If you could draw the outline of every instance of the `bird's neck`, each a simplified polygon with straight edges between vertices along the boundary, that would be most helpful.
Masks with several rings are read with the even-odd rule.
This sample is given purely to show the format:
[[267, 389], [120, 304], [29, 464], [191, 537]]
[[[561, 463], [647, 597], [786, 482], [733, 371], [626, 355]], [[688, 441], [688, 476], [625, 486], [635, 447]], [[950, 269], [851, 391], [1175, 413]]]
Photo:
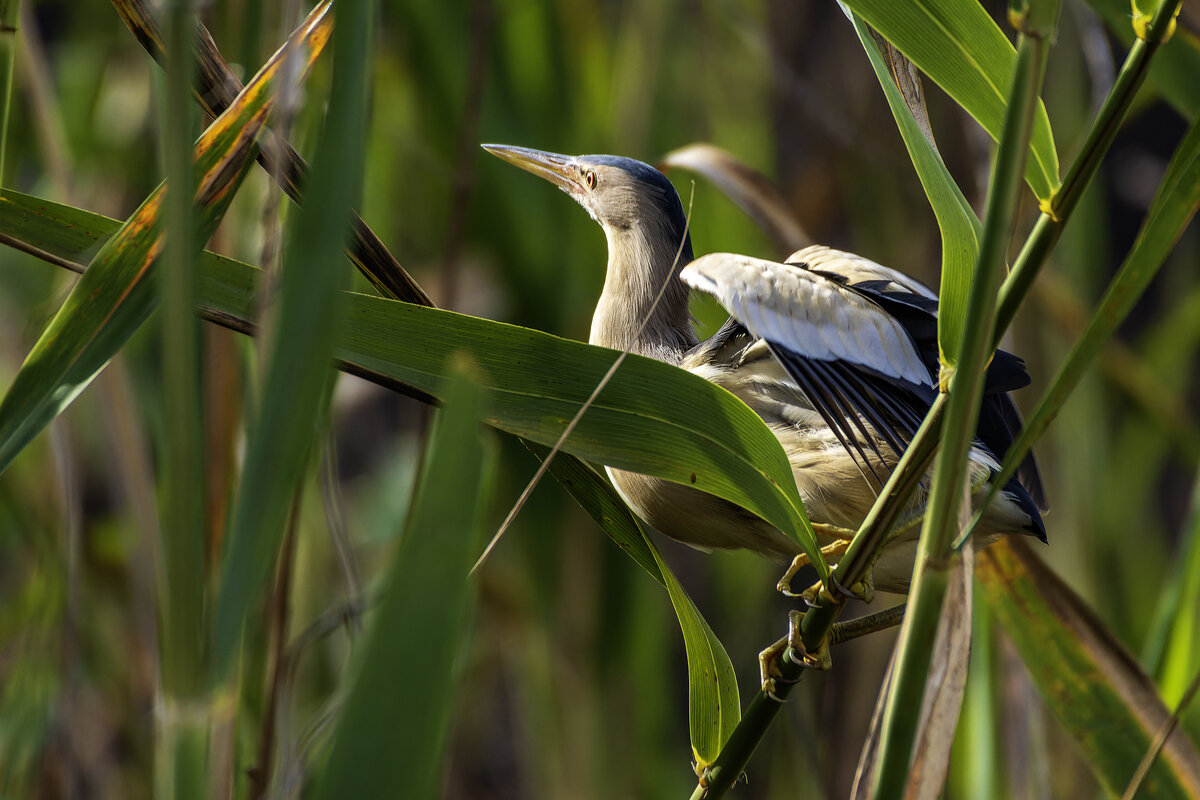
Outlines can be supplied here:
[[[632, 352], [674, 364], [680, 363], [683, 353], [697, 343], [688, 311], [688, 288], [678, 277], [679, 271], [692, 260], [691, 240], [686, 240], [678, 258], [679, 242], [683, 236], [636, 225], [625, 229], [604, 228], [608, 239], [609, 258], [605, 284], [593, 318], [589, 341], [593, 344]], [[661, 289], [663, 296], [655, 303]]]

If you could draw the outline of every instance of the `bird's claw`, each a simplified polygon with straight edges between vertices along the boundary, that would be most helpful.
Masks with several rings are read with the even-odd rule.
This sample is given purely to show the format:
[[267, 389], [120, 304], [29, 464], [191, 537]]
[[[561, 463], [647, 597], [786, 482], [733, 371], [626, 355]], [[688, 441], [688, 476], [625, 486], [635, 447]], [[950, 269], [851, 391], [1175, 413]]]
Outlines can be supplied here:
[[779, 668], [780, 659], [785, 659], [803, 668], [826, 671], [830, 669], [831, 663], [827, 641], [814, 653], [808, 651], [803, 644], [800, 624], [804, 613], [793, 609], [789, 614], [788, 634], [761, 652], [759, 656], [759, 662], [762, 692], [777, 702], [784, 701], [774, 693], [777, 683], [796, 683], [800, 678], [786, 679]]
[[[791, 581], [799, 570], [813, 562], [806, 553], [799, 553], [793, 560], [777, 584], [776, 590], [788, 597], [797, 597], [802, 596], [791, 591], [790, 586]], [[839, 557], [845, 552], [848, 542], [840, 539], [821, 548], [821, 554], [828, 561], [830, 557]]]

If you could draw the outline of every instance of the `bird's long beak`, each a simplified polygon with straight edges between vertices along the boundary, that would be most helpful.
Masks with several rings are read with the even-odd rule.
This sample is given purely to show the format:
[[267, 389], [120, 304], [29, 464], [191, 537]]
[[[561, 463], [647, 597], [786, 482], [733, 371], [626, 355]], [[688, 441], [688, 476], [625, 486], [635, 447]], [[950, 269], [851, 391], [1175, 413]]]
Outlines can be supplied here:
[[549, 181], [572, 196], [580, 194], [583, 188], [579, 182], [579, 174], [572, 157], [563, 155], [520, 147], [494, 144], [482, 144], [483, 148], [494, 155], [520, 168]]

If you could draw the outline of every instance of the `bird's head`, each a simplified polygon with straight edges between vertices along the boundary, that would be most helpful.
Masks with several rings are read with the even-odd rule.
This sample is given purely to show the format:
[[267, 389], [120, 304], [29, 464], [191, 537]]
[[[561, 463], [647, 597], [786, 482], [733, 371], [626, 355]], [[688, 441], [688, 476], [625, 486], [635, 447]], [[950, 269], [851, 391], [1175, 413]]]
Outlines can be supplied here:
[[[634, 233], [654, 245], [669, 242], [673, 250], [685, 238], [686, 222], [681, 201], [673, 185], [660, 171], [645, 163], [629, 158], [607, 155], [569, 156], [514, 146], [485, 144], [483, 148], [504, 160], [553, 183], [582, 205], [610, 236]], [[688, 241], [679, 263], [685, 264], [692, 259]]]

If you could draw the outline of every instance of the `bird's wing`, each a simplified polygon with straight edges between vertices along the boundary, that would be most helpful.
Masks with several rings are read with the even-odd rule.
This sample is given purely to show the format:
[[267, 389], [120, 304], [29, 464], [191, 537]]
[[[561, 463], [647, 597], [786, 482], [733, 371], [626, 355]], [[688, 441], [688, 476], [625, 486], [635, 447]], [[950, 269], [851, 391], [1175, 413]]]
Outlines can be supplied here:
[[884, 282], [879, 288], [884, 291], [896, 291], [913, 294], [936, 302], [937, 294], [922, 283], [899, 271], [882, 265], [858, 255], [833, 249], [823, 245], [812, 245], [795, 252], [785, 259], [785, 263], [798, 265], [810, 270], [838, 276], [848, 285], [860, 284], [879, 281]]
[[863, 447], [873, 450], [881, 466], [885, 462], [876, 442], [881, 439], [897, 454], [904, 449], [931, 403], [935, 391], [930, 369], [903, 323], [868, 294], [845, 285], [845, 278], [791, 265], [729, 254], [711, 254], [693, 262], [680, 273], [684, 282], [717, 298], [746, 330], [765, 341], [794, 382], [849, 453], [855, 454], [863, 467], [876, 472]]
[[[915, 346], [932, 373], [937, 370], [937, 295], [923, 284], [904, 274], [857, 255], [814, 244], [788, 256], [787, 262], [844, 280], [850, 289], [866, 295], [899, 320], [911, 337]], [[1002, 350], [996, 350], [985, 377], [984, 394], [976, 435], [989, 451], [1000, 458], [1004, 456], [1024, 424], [1014, 403], [1007, 393], [1027, 386], [1031, 380], [1021, 358]], [[1048, 505], [1035, 456], [1031, 450], [1018, 467], [1014, 481], [1026, 490], [1037, 509], [1044, 512]]]
[[680, 274], [686, 284], [712, 295], [738, 320], [755, 335], [798, 356], [825, 361], [842, 361], [863, 367], [886, 378], [905, 381], [916, 386], [931, 385], [930, 373], [901, 323], [873, 301], [833, 279], [810, 270], [741, 255], [715, 253], [693, 261]]
[[[937, 333], [937, 297], [929, 288], [901, 273], [858, 256], [816, 245], [794, 253], [785, 265], [732, 254], [711, 254], [693, 262], [680, 273], [685, 283], [715, 296], [734, 317], [723, 329], [732, 332], [743, 328], [764, 341], [844, 447], [873, 472], [860, 442], [875, 450], [875, 443], [864, 427], [864, 419], [896, 454], [903, 450], [926, 414], [936, 392], [934, 377], [938, 368]], [[1030, 380], [1021, 358], [1001, 350], [995, 352], [986, 377], [978, 430], [979, 442], [998, 458], [1003, 458], [1023, 424], [1007, 392], [1026, 386]], [[1015, 482], [1027, 490], [1038, 508], [1045, 510], [1045, 496], [1032, 452], [1020, 466]]]

